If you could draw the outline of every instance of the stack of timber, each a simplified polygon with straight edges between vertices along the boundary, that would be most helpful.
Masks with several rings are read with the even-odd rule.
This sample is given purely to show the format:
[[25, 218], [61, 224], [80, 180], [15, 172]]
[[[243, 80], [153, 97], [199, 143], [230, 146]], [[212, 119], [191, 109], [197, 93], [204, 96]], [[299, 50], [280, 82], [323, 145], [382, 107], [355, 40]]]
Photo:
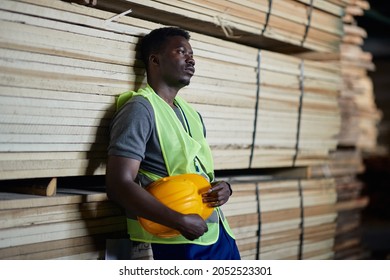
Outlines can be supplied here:
[[[378, 124], [381, 118], [381, 113], [378, 109], [375, 103], [373, 84], [371, 79], [368, 75], [368, 71], [374, 71], [375, 67], [372, 61], [372, 57], [371, 53], [362, 51], [362, 44], [367, 35], [366, 31], [356, 23], [355, 17], [364, 15], [364, 11], [370, 8], [368, 1], [356, 1], [352, 4], [347, 6], [346, 15], [344, 18], [344, 26], [345, 34], [343, 38], [343, 42], [340, 47], [343, 87], [340, 98], [340, 106], [342, 117], [342, 127], [340, 135], [339, 144], [340, 150], [344, 147], [351, 147], [355, 149], [356, 153], [360, 153], [363, 159], [364, 154], [374, 152], [377, 148]], [[369, 199], [361, 194], [363, 184], [356, 176], [362, 173], [364, 169], [360, 172], [350, 173], [346, 173], [344, 177], [338, 178], [338, 208], [339, 214], [338, 229], [335, 239], [335, 259], [362, 259], [366, 257], [367, 253], [361, 243], [361, 222], [362, 210], [367, 207]]]
[[367, 253], [361, 242], [362, 237], [361, 226], [361, 220], [362, 210], [367, 207], [369, 200], [367, 196], [362, 195], [363, 182], [357, 177], [365, 171], [362, 156], [362, 151], [355, 149], [339, 149], [331, 153], [329, 163], [318, 166], [314, 166], [310, 168], [312, 178], [332, 178], [335, 180], [337, 195], [337, 201], [336, 205], [337, 213], [337, 224], [335, 234], [334, 255], [334, 259], [363, 259], [367, 257]]
[[367, 35], [365, 30], [357, 25], [355, 17], [363, 15], [365, 9], [369, 9], [369, 2], [357, 0], [347, 6], [345, 15], [343, 19], [345, 32], [339, 54], [329, 55], [323, 55], [316, 53], [299, 54], [301, 58], [308, 58], [325, 61], [339, 60], [341, 64], [343, 84], [339, 100], [341, 115], [341, 126], [337, 150], [331, 152], [330, 160], [327, 164], [311, 168], [313, 176], [334, 176], [337, 182], [338, 204], [338, 227], [335, 239], [335, 259], [356, 259], [363, 258], [366, 254], [360, 243], [360, 231], [361, 211], [368, 205], [368, 198], [361, 195], [362, 183], [357, 176], [363, 173], [365, 169], [363, 162], [364, 155], [377, 150], [378, 123], [381, 117], [381, 113], [376, 106], [374, 98], [374, 92], [371, 79], [368, 75], [368, 71], [374, 71], [375, 67], [372, 62], [372, 54], [362, 50], [363, 40]]
[[112, 238], [120, 238], [126, 231], [126, 221], [121, 210], [108, 200], [105, 191], [72, 189], [58, 189], [56, 196], [48, 197], [33, 195], [0, 192], [0, 215], [1, 219], [0, 228], [0, 259], [44, 260], [53, 259], [101, 259], [105, 257], [106, 240]]
[[[334, 238], [336, 227], [336, 186], [333, 178], [310, 179], [290, 179], [266, 181], [262, 179], [235, 177], [230, 179], [234, 192], [229, 202], [223, 206], [223, 210], [236, 236], [239, 249], [243, 259], [332, 259]], [[79, 188], [59, 188], [56, 196], [48, 197], [1, 192], [0, 214], [2, 221], [0, 231], [0, 259], [104, 259], [107, 255], [107, 240], [124, 240], [126, 231], [126, 221], [122, 210], [107, 199], [104, 188], [85, 189]], [[139, 244], [131, 248], [131, 259], [153, 259], [149, 244]]]
[[357, 24], [355, 17], [364, 15], [364, 10], [370, 9], [369, 1], [359, 0], [354, 0], [345, 7], [345, 14], [343, 18], [343, 27], [344, 33], [339, 53], [327, 54], [316, 52], [308, 52], [297, 54], [300, 58], [324, 61], [340, 61], [341, 66], [342, 88], [339, 100], [339, 105], [341, 113], [341, 127], [338, 142], [339, 147], [354, 147], [371, 154], [377, 150], [378, 125], [382, 117], [382, 113], [375, 104], [374, 90], [372, 80], [368, 75], [368, 71], [375, 71], [375, 66], [372, 61], [372, 54], [362, 50], [363, 41], [367, 36], [367, 32]]
[[228, 203], [222, 207], [236, 237], [242, 259], [333, 259], [334, 255], [333, 248], [337, 214], [335, 206], [337, 198], [335, 181], [331, 178], [274, 180], [268, 181], [244, 180], [239, 178], [232, 182], [234, 192]]
[[[0, 2], [0, 46], [1, 50], [0, 99], [0, 161], [1, 179], [8, 179], [89, 175], [104, 174], [109, 124], [115, 111], [115, 97], [121, 92], [136, 89], [145, 84], [143, 68], [136, 55], [136, 47], [139, 37], [162, 25], [130, 17], [120, 17], [110, 12], [60, 1], [38, 0], [5, 0]], [[238, 44], [192, 32], [191, 42], [197, 63], [197, 72], [189, 87], [182, 90], [182, 96], [195, 106], [204, 117], [208, 133], [208, 139], [215, 157], [215, 169], [232, 169], [266, 167], [303, 166], [327, 162], [329, 151], [336, 148], [340, 124], [337, 99], [341, 87], [340, 68], [337, 62], [322, 63], [293, 57]]]
[[329, 160], [327, 164], [314, 166], [310, 166], [310, 177], [341, 177], [345, 175], [354, 175], [361, 174], [365, 171], [365, 167], [362, 158], [362, 151], [355, 149], [338, 149], [331, 152], [329, 156]]
[[225, 0], [217, 1], [200, 0], [192, 1], [182, 0], [178, 1], [126, 0], [98, 0], [97, 7], [119, 13], [131, 9], [131, 16], [149, 20], [168, 25], [179, 25], [189, 30], [237, 42], [243, 44], [285, 53], [300, 52], [305, 49], [323, 52], [337, 52], [343, 34], [342, 25], [342, 18], [346, 4], [353, 1], [320, 1], [298, 0], [283, 0], [275, 1], [263, 0], [257, 1]]
[[[381, 113], [378, 109], [375, 103], [374, 90], [372, 80], [368, 75], [367, 71], [374, 71], [375, 67], [372, 61], [372, 53], [362, 51], [363, 40], [367, 35], [365, 30], [357, 25], [354, 20], [350, 23], [346, 22], [344, 24], [345, 35], [341, 47], [341, 62], [343, 82], [343, 90], [341, 91], [340, 104], [342, 115], [342, 126], [339, 145], [344, 146], [352, 146], [367, 152], [374, 152], [377, 146], [378, 124], [381, 118]], [[362, 5], [361, 9], [370, 7], [366, 1], [359, 1], [356, 3], [367, 3], [366, 7]], [[353, 11], [358, 11], [359, 6], [355, 5]], [[351, 16], [358, 16], [364, 12], [356, 13]]]
[[362, 210], [367, 207], [369, 200], [368, 196], [362, 196], [362, 190], [364, 186], [363, 182], [353, 175], [344, 175], [346, 176], [336, 178], [337, 190], [337, 208], [338, 214], [334, 248], [335, 254], [335, 259], [363, 259], [367, 257], [367, 251], [362, 245], [362, 234], [361, 230], [362, 214]]
[[342, 119], [339, 140], [339, 147], [354, 147], [372, 154], [377, 148], [378, 124], [381, 119], [382, 115], [375, 103], [374, 90], [372, 80], [368, 75], [368, 71], [375, 71], [375, 66], [372, 61], [372, 54], [362, 50], [363, 41], [367, 36], [366, 31], [357, 24], [355, 17], [363, 15], [365, 9], [369, 9], [369, 5], [368, 1], [358, 0], [346, 6], [345, 10], [346, 14], [343, 18], [343, 27], [344, 33], [340, 47], [340, 52], [332, 54], [323, 54], [316, 52], [312, 52], [302, 53], [296, 56], [308, 59], [327, 61], [340, 61], [341, 66], [342, 88], [339, 100]]

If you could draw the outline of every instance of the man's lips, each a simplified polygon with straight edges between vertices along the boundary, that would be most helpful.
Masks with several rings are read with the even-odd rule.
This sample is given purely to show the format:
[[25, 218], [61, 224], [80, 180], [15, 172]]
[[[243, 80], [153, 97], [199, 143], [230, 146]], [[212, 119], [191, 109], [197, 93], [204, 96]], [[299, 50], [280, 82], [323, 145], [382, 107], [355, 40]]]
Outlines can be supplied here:
[[191, 66], [192, 67], [186, 67], [185, 70], [188, 74], [194, 75], [195, 71], [195, 68]]

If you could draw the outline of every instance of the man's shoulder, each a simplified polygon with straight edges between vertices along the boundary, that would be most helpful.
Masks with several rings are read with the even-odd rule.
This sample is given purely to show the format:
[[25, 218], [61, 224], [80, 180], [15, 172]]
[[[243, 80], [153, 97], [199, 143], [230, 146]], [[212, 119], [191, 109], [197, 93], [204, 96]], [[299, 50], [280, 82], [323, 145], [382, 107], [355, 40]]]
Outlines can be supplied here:
[[153, 112], [153, 108], [150, 102], [144, 97], [140, 95], [135, 95], [137, 96], [133, 96], [130, 100], [129, 99], [123, 107], [122, 109], [127, 110], [145, 110], [145, 109], [150, 112]]
[[141, 95], [136, 95], [132, 97], [129, 101], [130, 102], [139, 103], [148, 107], [152, 108], [152, 107], [149, 101], [148, 100], [148, 99]]
[[138, 119], [138, 120], [142, 119], [145, 121], [150, 120], [150, 121], [154, 120], [154, 111], [152, 106], [148, 100], [142, 96], [134, 96], [126, 102], [115, 114], [115, 118], [119, 118], [127, 122], [129, 120], [134, 119]]

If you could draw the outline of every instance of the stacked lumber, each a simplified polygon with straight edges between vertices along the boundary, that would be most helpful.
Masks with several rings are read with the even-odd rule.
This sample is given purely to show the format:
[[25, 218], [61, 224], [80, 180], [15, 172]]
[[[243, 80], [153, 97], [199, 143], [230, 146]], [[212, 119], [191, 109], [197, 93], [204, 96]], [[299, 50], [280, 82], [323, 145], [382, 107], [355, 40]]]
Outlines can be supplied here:
[[338, 200], [336, 205], [338, 214], [334, 248], [335, 254], [335, 259], [363, 259], [368, 255], [365, 249], [362, 245], [362, 237], [361, 226], [362, 210], [367, 207], [369, 200], [367, 196], [362, 196], [363, 182], [354, 176], [346, 176], [336, 178]]
[[[0, 161], [1, 179], [75, 176], [104, 174], [109, 123], [115, 111], [115, 97], [121, 92], [136, 89], [146, 83], [143, 69], [136, 55], [136, 47], [139, 37], [160, 25], [147, 21], [130, 17], [117, 18], [114, 13], [58, 1], [38, 0], [5, 0], [0, 3], [1, 36], [0, 41], [1, 54], [0, 95]], [[200, 34], [193, 33], [191, 41], [197, 59], [197, 73], [190, 86], [184, 89], [181, 94], [200, 111], [204, 118], [208, 132], [208, 139], [214, 153], [216, 169], [233, 169], [267, 167], [302, 166], [327, 162], [329, 150], [335, 149], [340, 126], [337, 99], [341, 84], [338, 62], [320, 63], [254, 48]]]
[[326, 164], [313, 166], [310, 167], [310, 176], [318, 178], [319, 177], [341, 177], [346, 175], [349, 176], [361, 174], [365, 171], [365, 167], [363, 163], [362, 156], [362, 151], [355, 149], [338, 149], [329, 153], [329, 160]]
[[[242, 259], [333, 259], [333, 238], [336, 226], [335, 222], [337, 214], [335, 209], [336, 195], [334, 179], [279, 180], [265, 181], [252, 179], [249, 181], [239, 177], [231, 179], [234, 192], [228, 204], [223, 205], [223, 210], [236, 236]], [[108, 241], [125, 239], [126, 221], [122, 210], [107, 199], [104, 188], [59, 188], [56, 196], [46, 197], [31, 195], [0, 192], [0, 214], [2, 221], [0, 231], [0, 259], [105, 259]], [[152, 259], [152, 253], [149, 244], [139, 244], [130, 248], [131, 252], [131, 259]]]
[[377, 148], [378, 124], [381, 119], [382, 115], [375, 103], [374, 90], [372, 80], [368, 75], [368, 71], [375, 71], [375, 66], [372, 61], [372, 54], [362, 50], [363, 41], [367, 36], [367, 32], [356, 23], [355, 17], [363, 15], [365, 10], [369, 9], [369, 2], [361, 0], [356, 0], [346, 6], [345, 14], [343, 18], [343, 25], [344, 33], [340, 47], [340, 53], [332, 55], [325, 55], [315, 52], [299, 54], [300, 58], [328, 61], [336, 60], [340, 61], [341, 66], [342, 88], [339, 99], [341, 115], [341, 127], [339, 137], [339, 147], [352, 147], [369, 152], [374, 152]]
[[26, 260], [41, 259], [103, 259], [105, 253], [106, 239], [117, 238], [126, 232], [126, 221], [121, 210], [108, 200], [105, 191], [72, 189], [60, 189], [56, 196], [46, 197], [31, 195], [0, 192], [0, 215], [2, 221], [0, 225], [0, 259], [21, 259]]
[[343, 18], [345, 32], [339, 54], [331, 55], [322, 55], [314, 52], [310, 53], [300, 54], [299, 57], [307, 59], [313, 59], [321, 61], [329, 61], [338, 60], [341, 64], [341, 76], [343, 80], [343, 84], [339, 100], [341, 116], [341, 126], [337, 150], [331, 152], [330, 160], [327, 164], [312, 167], [312, 175], [317, 177], [326, 176], [331, 176], [335, 177], [337, 184], [338, 201], [337, 205], [338, 213], [337, 231], [335, 237], [335, 259], [355, 259], [364, 258], [365, 252], [361, 245], [361, 235], [360, 231], [361, 219], [361, 211], [368, 205], [368, 198], [361, 195], [362, 183], [357, 176], [366, 170], [363, 164], [363, 153], [370, 153], [377, 149], [378, 122], [381, 118], [381, 113], [376, 106], [372, 81], [368, 75], [368, 71], [374, 71], [375, 67], [372, 62], [372, 54], [362, 50], [362, 44], [367, 35], [366, 31], [357, 25], [355, 17], [363, 15], [365, 10], [370, 9], [367, 1], [358, 0], [346, 5], [346, 13]]
[[362, 156], [362, 151], [355, 149], [339, 149], [331, 153], [329, 162], [324, 165], [310, 167], [312, 178], [334, 178], [336, 186], [337, 198], [336, 208], [337, 210], [337, 218], [334, 248], [334, 259], [361, 259], [366, 257], [366, 253], [361, 242], [362, 237], [361, 228], [361, 219], [362, 211], [368, 204], [368, 197], [362, 195], [363, 182], [357, 176], [365, 171]]
[[327, 179], [303, 179], [295, 180], [247, 181], [237, 178], [232, 184], [234, 192], [228, 203], [223, 206], [223, 210], [235, 234], [242, 259], [333, 259], [333, 244], [336, 225], [337, 212], [335, 207], [336, 197], [335, 181], [331, 178]]
[[[337, 142], [337, 137], [340, 127], [340, 116], [338, 113], [338, 108], [337, 101], [339, 81], [338, 64], [323, 64], [315, 62], [298, 60], [285, 56], [280, 58], [281, 61], [289, 61], [294, 64], [288, 69], [296, 69], [295, 75], [297, 80], [299, 79], [299, 84], [285, 84], [280, 81], [287, 81], [288, 75], [279, 76], [276, 83], [271, 76], [259, 75], [266, 85], [272, 86], [276, 89], [275, 96], [281, 96], [282, 92], [299, 93], [299, 100], [297, 113], [296, 130], [292, 122], [294, 113], [290, 103], [287, 109], [283, 104], [270, 104], [261, 98], [262, 94], [267, 95], [268, 88], [260, 88], [260, 93], [259, 108], [257, 115], [257, 123], [255, 149], [253, 161], [253, 166], [258, 167], [267, 167], [263, 160], [267, 160], [267, 156], [261, 153], [263, 149], [258, 150], [257, 147], [265, 147], [277, 145], [281, 141], [286, 144], [282, 147], [288, 147], [293, 154], [291, 166], [299, 165], [303, 166], [311, 165], [320, 161], [326, 161], [328, 156], [328, 152], [336, 148]], [[270, 117], [271, 119], [267, 130], [262, 131], [261, 127], [266, 123], [267, 125]], [[283, 127], [276, 132], [271, 131], [281, 123]], [[267, 140], [269, 134], [274, 135], [276, 137], [269, 142]], [[281, 115], [273, 118], [272, 110], [277, 112]], [[282, 166], [287, 166], [289, 165], [281, 162]], [[275, 61], [269, 64], [277, 65]], [[273, 89], [268, 90], [272, 93]], [[266, 141], [265, 145], [262, 143]]]
[[[338, 112], [337, 95], [339, 83], [339, 78], [337, 64], [323, 64], [306, 61], [280, 54], [273, 53], [261, 50], [258, 54], [258, 84], [253, 88], [255, 95], [249, 101], [245, 110], [232, 108], [231, 106], [220, 106], [230, 99], [218, 100], [210, 110], [202, 109], [210, 106], [210, 98], [207, 105], [199, 106], [199, 92], [192, 92], [187, 95], [191, 88], [183, 90], [184, 96], [193, 103], [204, 116], [206, 126], [209, 130], [208, 139], [214, 153], [217, 169], [257, 168], [270, 167], [301, 166], [327, 161], [329, 151], [336, 148], [340, 122]], [[241, 84], [232, 89], [237, 93], [242, 93], [240, 86], [248, 75], [237, 77]], [[232, 85], [224, 82], [216, 90], [226, 92], [230, 90], [223, 85]], [[236, 101], [231, 105], [237, 106], [244, 100]], [[228, 121], [229, 130], [224, 126]], [[235, 74], [238, 68], [234, 66]], [[317, 128], [323, 126], [323, 131]], [[193, 81], [198, 81], [196, 76]], [[244, 56], [248, 55], [247, 51]]]
[[[313, 179], [265, 180], [233, 180], [234, 194], [223, 209], [235, 233], [243, 259], [329, 259], [346, 257], [356, 244], [356, 236], [346, 236], [358, 227], [356, 217], [367, 201], [358, 197], [359, 185], [351, 178], [362, 169], [360, 154], [335, 151], [339, 142], [346, 146], [351, 146], [339, 129], [348, 121], [343, 101], [339, 96], [341, 89], [344, 96], [356, 90], [348, 87], [352, 77], [362, 77], [371, 63], [353, 62], [352, 56], [343, 54], [342, 68], [338, 51], [341, 39], [353, 41], [352, 28], [343, 36], [341, 18], [346, 4], [363, 2], [350, 0], [312, 1], [307, 0], [249, 1], [150, 1], [100, 0], [96, 9], [59, 1], [39, 0], [3, 0], [0, 4], [0, 172], [0, 179], [55, 177], [104, 174], [109, 124], [115, 112], [115, 98], [119, 93], [141, 87], [146, 82], [142, 64], [137, 58], [136, 48], [139, 38], [153, 29], [167, 24], [183, 27], [191, 31], [191, 44], [194, 50], [197, 70], [190, 86], [183, 89], [180, 94], [202, 114], [217, 170], [231, 170], [284, 167], [312, 167]], [[124, 218], [118, 209], [106, 200], [104, 192], [94, 193], [59, 190], [56, 196], [44, 198], [15, 194], [9, 197], [3, 193], [0, 199], [0, 217], [12, 217], [1, 230], [0, 258], [39, 259], [91, 259], [104, 258], [104, 241], [125, 231]], [[133, 258], [151, 259], [150, 247], [133, 248]], [[299, 57], [281, 54], [300, 50], [311, 50]], [[116, 15], [132, 8], [132, 17]], [[360, 115], [360, 106], [351, 110]], [[349, 129], [353, 129], [354, 123], [349, 122]]]
[[323, 52], [337, 52], [343, 33], [342, 26], [342, 17], [346, 3], [352, 1], [320, 1], [298, 0], [287, 0], [271, 1], [267, 0], [255, 1], [226, 0], [216, 1], [201, 0], [191, 1], [186, 0], [174, 1], [161, 0], [157, 1], [123, 0], [102, 0], [97, 2], [97, 7], [119, 13], [131, 9], [132, 16], [168, 25], [179, 25], [189, 30], [261, 48], [281, 52], [297, 52], [307, 49]]
[[[353, 147], [362, 159], [364, 153], [369, 153], [375, 151], [377, 147], [378, 125], [381, 118], [381, 113], [378, 109], [375, 103], [373, 84], [371, 79], [368, 75], [368, 71], [374, 71], [375, 67], [372, 61], [372, 57], [371, 53], [362, 51], [363, 42], [367, 35], [366, 31], [357, 25], [354, 17], [364, 15], [364, 11], [370, 8], [368, 1], [355, 1], [354, 3], [347, 6], [344, 21], [344, 27], [345, 33], [340, 49], [340, 55], [343, 83], [343, 87], [339, 101], [342, 118], [339, 144], [340, 148], [347, 147]], [[362, 195], [361, 191], [364, 184], [356, 177], [365, 169], [352, 173], [345, 173], [343, 177], [338, 177], [338, 210], [339, 214], [338, 229], [335, 238], [335, 259], [360, 259], [365, 258], [367, 254], [361, 244], [361, 229], [360, 231], [362, 210], [368, 205], [368, 197]]]

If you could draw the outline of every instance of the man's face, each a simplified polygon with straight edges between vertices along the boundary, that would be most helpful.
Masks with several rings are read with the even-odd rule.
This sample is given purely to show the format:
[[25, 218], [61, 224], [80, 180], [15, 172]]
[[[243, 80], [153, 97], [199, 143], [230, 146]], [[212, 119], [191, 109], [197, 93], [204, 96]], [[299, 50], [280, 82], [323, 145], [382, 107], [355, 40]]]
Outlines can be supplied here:
[[189, 85], [191, 77], [195, 74], [195, 61], [193, 58], [193, 51], [190, 44], [184, 37], [180, 36], [174, 36], [169, 38], [158, 55], [159, 61], [160, 72], [164, 81], [170, 86], [181, 87]]

